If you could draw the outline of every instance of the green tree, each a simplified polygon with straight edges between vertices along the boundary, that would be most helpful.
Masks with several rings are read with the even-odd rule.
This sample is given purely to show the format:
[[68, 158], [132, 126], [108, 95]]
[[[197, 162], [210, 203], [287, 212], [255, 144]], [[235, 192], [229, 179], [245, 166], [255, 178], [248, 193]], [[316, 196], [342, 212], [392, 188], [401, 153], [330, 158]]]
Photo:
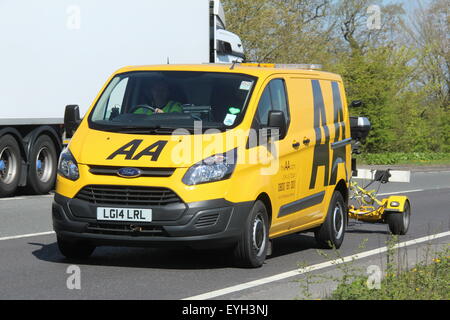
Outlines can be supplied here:
[[396, 141], [395, 129], [398, 124], [403, 122], [402, 115], [396, 112], [403, 103], [397, 98], [401, 92], [408, 75], [411, 71], [407, 64], [410, 58], [411, 54], [407, 49], [398, 49], [394, 51], [383, 47], [381, 48], [372, 49], [363, 54], [354, 54], [346, 58], [343, 58], [340, 64], [334, 66], [334, 71], [342, 75], [347, 89], [348, 100], [362, 100], [364, 103], [364, 107], [350, 111], [354, 115], [362, 115], [368, 117], [372, 124], [372, 128], [365, 146], [365, 150], [369, 152], [382, 152], [391, 151]]
[[[450, 152], [450, 119], [449, 102], [450, 90], [449, 19], [448, 0], [432, 0], [423, 7], [408, 21], [401, 5], [393, 1], [381, 0], [223, 0], [228, 22], [227, 28], [241, 37], [249, 61], [285, 63], [322, 63], [325, 70], [342, 74], [346, 87], [348, 100], [363, 100], [366, 107], [350, 111], [354, 115], [364, 115], [369, 117], [373, 127], [364, 149], [370, 152], [409, 151], [416, 152], [423, 151]], [[368, 23], [371, 5], [378, 5], [381, 11], [380, 28], [369, 28]]]
[[416, 58], [416, 70], [413, 85], [413, 89], [421, 94], [415, 97], [417, 113], [416, 124], [426, 128], [421, 138], [429, 150], [435, 151], [450, 152], [450, 27], [450, 18], [447, 0], [432, 0], [428, 7], [419, 6], [411, 18], [411, 23], [404, 27], [405, 33], [409, 35], [409, 45], [419, 49]]
[[226, 9], [228, 29], [240, 36], [246, 49], [247, 60], [259, 62], [297, 63], [313, 61], [319, 63], [326, 60], [326, 50], [322, 50], [326, 44], [333, 40], [329, 37], [332, 27], [323, 24], [330, 8], [329, 4], [330, 0], [269, 0], [265, 1], [243, 0], [224, 0], [223, 4]]

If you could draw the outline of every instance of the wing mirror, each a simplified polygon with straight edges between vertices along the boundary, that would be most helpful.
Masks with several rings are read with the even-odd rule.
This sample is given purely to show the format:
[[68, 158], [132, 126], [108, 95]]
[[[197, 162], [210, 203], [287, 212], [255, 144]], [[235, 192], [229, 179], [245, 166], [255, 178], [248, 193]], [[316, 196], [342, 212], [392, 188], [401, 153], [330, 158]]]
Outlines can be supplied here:
[[284, 114], [284, 113], [285, 112], [273, 110], [269, 112], [269, 116], [268, 123], [269, 130], [277, 129], [279, 134], [277, 138], [279, 138], [276, 140], [280, 140], [285, 137], [287, 133], [287, 129], [286, 118]]
[[364, 117], [350, 117], [350, 121], [351, 135], [352, 139], [356, 141], [361, 141], [365, 140], [368, 135], [370, 130], [371, 130], [371, 124], [368, 118]]
[[74, 134], [76, 130], [81, 122], [80, 114], [78, 105], [67, 105], [65, 109], [64, 120], [64, 126], [67, 138], [71, 138]]

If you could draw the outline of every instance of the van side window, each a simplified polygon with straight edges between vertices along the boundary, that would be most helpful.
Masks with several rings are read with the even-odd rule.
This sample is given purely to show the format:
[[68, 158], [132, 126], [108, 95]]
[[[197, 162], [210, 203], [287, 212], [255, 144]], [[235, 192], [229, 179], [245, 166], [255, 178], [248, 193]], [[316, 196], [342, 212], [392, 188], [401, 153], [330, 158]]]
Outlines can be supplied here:
[[284, 112], [286, 117], [289, 118], [289, 113], [287, 110], [287, 105], [285, 87], [284, 82], [280, 79], [275, 79], [277, 80], [273, 80], [270, 84], [273, 110], [283, 111]]
[[289, 124], [290, 115], [289, 113], [287, 100], [284, 80], [280, 79], [274, 79], [269, 83], [265, 89], [261, 98], [258, 106], [258, 110], [256, 115], [259, 125], [263, 127], [268, 125], [268, 115], [271, 110], [283, 111], [286, 117], [287, 125]]
[[128, 78], [123, 78], [125, 79], [121, 80], [113, 90], [109, 98], [106, 106], [104, 119], [109, 119], [112, 117], [116, 116], [121, 112], [122, 112], [123, 107], [123, 103], [127, 86], [128, 80]]
[[258, 121], [261, 126], [267, 126], [268, 122], [268, 119], [269, 111], [272, 110], [272, 104], [270, 90], [270, 85], [268, 85], [265, 89], [258, 105], [257, 118]]
[[105, 92], [97, 103], [97, 107], [94, 112], [92, 118], [95, 120], [107, 120], [112, 118], [118, 115], [123, 111], [123, 105], [124, 103], [126, 90], [129, 78], [127, 77], [122, 79], [118, 78], [112, 80]]

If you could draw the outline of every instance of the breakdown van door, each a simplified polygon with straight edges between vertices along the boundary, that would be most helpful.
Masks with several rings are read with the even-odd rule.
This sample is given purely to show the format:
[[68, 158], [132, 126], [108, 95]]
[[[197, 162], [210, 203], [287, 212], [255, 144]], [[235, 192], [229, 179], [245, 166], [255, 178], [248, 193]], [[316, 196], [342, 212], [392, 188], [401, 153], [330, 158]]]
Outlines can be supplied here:
[[305, 147], [309, 150], [304, 152], [305, 158], [306, 174], [300, 183], [299, 196], [306, 209], [298, 223], [304, 225], [309, 223], [313, 226], [322, 220], [327, 213], [328, 207], [334, 188], [340, 179], [349, 179], [345, 163], [349, 162], [347, 152], [350, 147], [346, 145], [336, 148], [331, 146], [342, 143], [347, 134], [344, 118], [343, 101], [339, 85], [336, 81], [312, 79], [308, 80], [310, 91], [305, 93], [308, 101], [303, 105], [304, 115], [305, 136], [312, 141]]
[[[292, 215], [291, 224], [291, 229], [303, 230], [318, 221], [322, 215], [324, 194], [323, 183], [325, 176], [325, 172], [313, 172], [313, 162], [317, 137], [320, 139], [322, 135], [320, 126], [315, 127], [316, 118], [315, 111], [318, 104], [314, 99], [312, 81], [308, 79], [297, 77], [292, 77], [287, 82], [291, 101], [296, 107], [296, 112], [292, 116], [296, 121], [297, 129], [295, 139], [300, 144], [296, 155], [299, 165], [296, 170], [298, 184], [296, 190], [296, 194], [295, 201], [283, 207], [280, 211], [280, 215]], [[327, 154], [326, 150], [321, 149], [320, 156], [323, 157]], [[319, 182], [310, 188], [312, 178]], [[312, 173], [317, 176], [312, 177]]]
[[351, 174], [351, 136], [345, 119], [348, 119], [347, 108], [344, 107], [346, 103], [344, 96], [344, 90], [341, 82], [332, 80], [328, 81], [321, 81], [323, 94], [325, 105], [328, 127], [330, 131], [330, 138], [329, 145], [330, 149], [329, 160], [329, 177], [327, 186], [330, 191], [329, 196], [331, 197], [332, 192], [336, 187], [337, 183], [341, 180], [348, 182]]
[[273, 212], [270, 236], [274, 236], [289, 229], [290, 223], [290, 217], [277, 217], [279, 207], [295, 201], [297, 184], [299, 163], [297, 154], [298, 150], [292, 145], [293, 137], [298, 126], [297, 120], [291, 117], [291, 111], [292, 105], [289, 100], [286, 90], [286, 80], [281, 76], [272, 77], [267, 80], [255, 114], [253, 128], [266, 128], [268, 124], [268, 117], [271, 110], [283, 111], [285, 115], [287, 123], [287, 134], [271, 145], [260, 145], [259, 148], [266, 148], [268, 153], [272, 153], [269, 157], [271, 160], [270, 166], [261, 166], [261, 174], [270, 177], [271, 196], [273, 203]]

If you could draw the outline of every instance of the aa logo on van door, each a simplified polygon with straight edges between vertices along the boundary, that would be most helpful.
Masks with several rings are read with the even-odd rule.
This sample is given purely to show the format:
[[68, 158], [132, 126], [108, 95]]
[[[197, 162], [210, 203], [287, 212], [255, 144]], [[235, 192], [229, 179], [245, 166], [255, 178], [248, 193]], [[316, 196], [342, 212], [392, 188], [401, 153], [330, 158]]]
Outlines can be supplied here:
[[143, 141], [143, 140], [136, 139], [128, 143], [120, 148], [109, 156], [106, 160], [111, 160], [120, 155], [124, 155], [126, 160], [138, 160], [145, 156], [149, 156], [151, 161], [157, 161], [162, 151], [168, 142], [168, 141], [161, 140], [154, 143], [135, 155], [136, 151]]

